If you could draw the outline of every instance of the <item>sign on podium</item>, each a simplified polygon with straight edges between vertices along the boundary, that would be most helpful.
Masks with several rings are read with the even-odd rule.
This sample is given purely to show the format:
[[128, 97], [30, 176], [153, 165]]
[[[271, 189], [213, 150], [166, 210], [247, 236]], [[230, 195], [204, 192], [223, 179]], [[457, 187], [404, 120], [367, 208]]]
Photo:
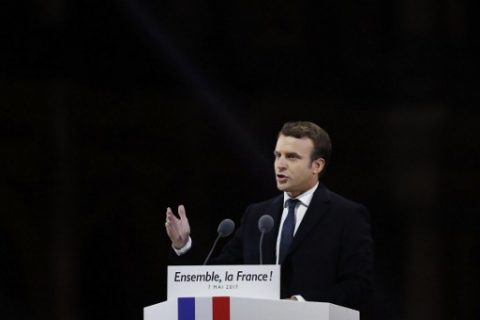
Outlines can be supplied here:
[[218, 296], [230, 296], [255, 298], [280, 299], [280, 265], [214, 265], [212, 266], [168, 266], [167, 299], [171, 299], [188, 296], [205, 297]]

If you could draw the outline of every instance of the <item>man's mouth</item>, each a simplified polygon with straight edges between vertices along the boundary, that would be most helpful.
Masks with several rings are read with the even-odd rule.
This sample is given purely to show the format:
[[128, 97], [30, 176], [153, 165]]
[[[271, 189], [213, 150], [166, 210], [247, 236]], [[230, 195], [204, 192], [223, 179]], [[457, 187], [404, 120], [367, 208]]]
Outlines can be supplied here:
[[286, 183], [288, 179], [288, 176], [287, 176], [283, 174], [277, 174], [276, 177], [278, 182], [281, 183]]

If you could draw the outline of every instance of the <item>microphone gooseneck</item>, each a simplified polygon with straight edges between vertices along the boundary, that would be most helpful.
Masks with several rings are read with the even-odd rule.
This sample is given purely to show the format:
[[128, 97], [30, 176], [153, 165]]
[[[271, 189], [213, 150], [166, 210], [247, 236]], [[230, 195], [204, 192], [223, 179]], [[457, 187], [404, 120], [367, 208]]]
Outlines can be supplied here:
[[274, 220], [273, 219], [270, 215], [266, 214], [262, 216], [261, 216], [258, 222], [258, 227], [261, 233], [260, 239], [259, 242], [259, 263], [263, 265], [263, 247], [262, 249], [263, 239], [264, 235], [272, 230], [274, 224]]
[[218, 226], [217, 231], [218, 235], [215, 240], [210, 251], [205, 260], [203, 264], [204, 265], [206, 265], [216, 246], [219, 239], [225, 237], [229, 236], [233, 232], [235, 227], [235, 223], [230, 219], [223, 219]]

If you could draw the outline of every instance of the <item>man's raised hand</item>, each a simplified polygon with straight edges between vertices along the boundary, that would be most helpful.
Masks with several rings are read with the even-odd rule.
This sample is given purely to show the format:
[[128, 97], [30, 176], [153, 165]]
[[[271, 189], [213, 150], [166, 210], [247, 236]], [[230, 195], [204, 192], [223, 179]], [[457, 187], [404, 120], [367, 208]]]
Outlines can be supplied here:
[[178, 208], [178, 212], [179, 218], [177, 218], [169, 206], [166, 211], [166, 219], [165, 226], [167, 234], [172, 242], [173, 247], [176, 249], [180, 249], [184, 247], [187, 243], [189, 238], [190, 232], [190, 226], [186, 214], [185, 208], [182, 204]]

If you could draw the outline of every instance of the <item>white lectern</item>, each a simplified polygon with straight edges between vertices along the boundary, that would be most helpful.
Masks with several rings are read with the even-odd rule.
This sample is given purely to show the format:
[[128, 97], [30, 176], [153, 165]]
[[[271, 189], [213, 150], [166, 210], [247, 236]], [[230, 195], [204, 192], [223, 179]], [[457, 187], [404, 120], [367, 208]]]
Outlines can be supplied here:
[[169, 300], [150, 306], [144, 308], [144, 320], [359, 320], [359, 312], [351, 309], [328, 303], [316, 302], [304, 302], [288, 300], [274, 300], [232, 297], [196, 297], [194, 298], [181, 298]]

